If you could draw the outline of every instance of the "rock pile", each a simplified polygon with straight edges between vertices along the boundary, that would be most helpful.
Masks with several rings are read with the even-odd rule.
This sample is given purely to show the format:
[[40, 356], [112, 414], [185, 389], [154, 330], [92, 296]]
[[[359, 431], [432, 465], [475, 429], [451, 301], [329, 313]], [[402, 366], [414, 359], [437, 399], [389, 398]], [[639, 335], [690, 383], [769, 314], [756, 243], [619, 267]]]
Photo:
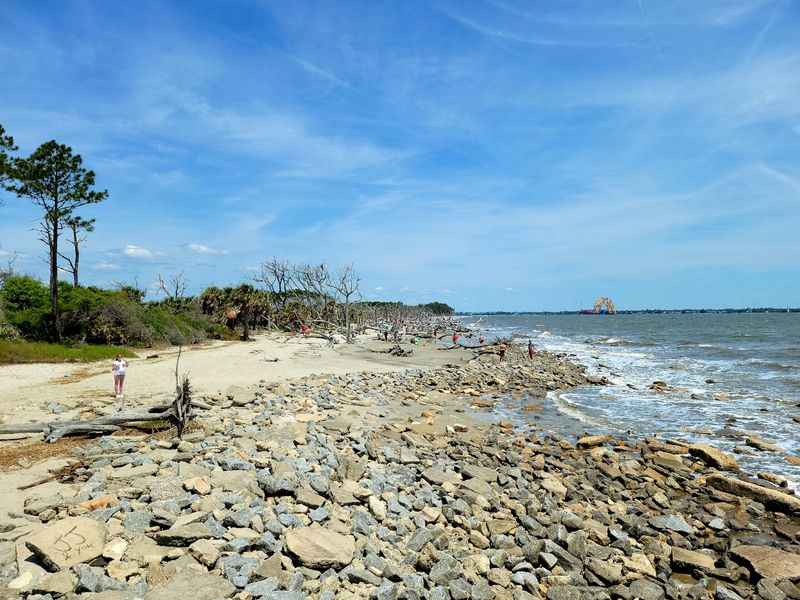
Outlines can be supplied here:
[[0, 597], [103, 599], [238, 599], [519, 600], [712, 598], [730, 600], [760, 597], [769, 600], [800, 599], [799, 502], [785, 490], [761, 480], [742, 480], [731, 474], [736, 461], [713, 448], [653, 439], [630, 444], [605, 436], [585, 436], [576, 442], [494, 426], [459, 425], [439, 417], [449, 405], [464, 410], [468, 399], [521, 389], [539, 391], [587, 382], [582, 370], [547, 354], [531, 363], [474, 363], [465, 367], [395, 373], [312, 378], [221, 394], [197, 430], [176, 441], [115, 436], [103, 438], [83, 451], [82, 482], [53, 497], [28, 497], [24, 513], [0, 524]]

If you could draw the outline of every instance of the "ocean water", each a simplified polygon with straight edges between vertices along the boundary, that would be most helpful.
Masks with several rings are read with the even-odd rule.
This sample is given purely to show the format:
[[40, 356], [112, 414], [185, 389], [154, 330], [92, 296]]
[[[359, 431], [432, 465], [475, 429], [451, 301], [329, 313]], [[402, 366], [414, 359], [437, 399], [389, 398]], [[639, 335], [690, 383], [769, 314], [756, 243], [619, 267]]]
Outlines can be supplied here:
[[[606, 432], [629, 437], [656, 435], [685, 441], [710, 443], [730, 452], [738, 447], [737, 459], [746, 472], [768, 471], [788, 477], [796, 490], [800, 484], [800, 467], [788, 465], [782, 455], [800, 455], [800, 424], [791, 419], [800, 415], [800, 313], [736, 314], [705, 314], [623, 315], [524, 315], [465, 317], [464, 322], [495, 336], [514, 336], [514, 341], [525, 345], [530, 338], [538, 348], [567, 354], [596, 374], [605, 375], [614, 385], [584, 387], [548, 395], [547, 410], [540, 414], [518, 411], [519, 404], [509, 400], [503, 409], [505, 415], [563, 434], [576, 435], [582, 432]], [[782, 447], [782, 453], [761, 452], [743, 447], [746, 435], [755, 434]], [[680, 390], [661, 394], [649, 389], [650, 384], [658, 379]]]

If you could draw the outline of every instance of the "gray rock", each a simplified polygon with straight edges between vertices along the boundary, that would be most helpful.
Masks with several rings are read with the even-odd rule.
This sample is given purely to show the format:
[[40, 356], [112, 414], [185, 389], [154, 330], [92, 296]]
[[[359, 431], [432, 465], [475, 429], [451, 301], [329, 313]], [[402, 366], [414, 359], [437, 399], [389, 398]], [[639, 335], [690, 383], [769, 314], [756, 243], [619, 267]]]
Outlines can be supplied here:
[[654, 582], [644, 579], [637, 579], [630, 584], [629, 588], [633, 596], [642, 600], [663, 600], [665, 597], [665, 592], [663, 588]]
[[434, 539], [434, 534], [433, 530], [425, 528], [421, 528], [416, 530], [406, 545], [408, 549], [415, 552], [419, 552], [425, 545]]
[[199, 523], [193, 523], [188, 525], [176, 527], [156, 533], [154, 537], [160, 545], [177, 546], [188, 546], [201, 539], [206, 539], [214, 537], [209, 529], [205, 524]]
[[435, 586], [429, 591], [428, 598], [431, 600], [449, 600], [449, 595], [447, 589], [442, 586]]
[[238, 588], [244, 588], [249, 584], [250, 580], [260, 565], [260, 561], [254, 558], [248, 558], [237, 555], [229, 555], [223, 557], [218, 561], [222, 568], [223, 573], [230, 582]]
[[538, 592], [539, 581], [534, 574], [526, 571], [520, 571], [512, 574], [511, 581], [520, 586], [531, 593]]
[[586, 563], [587, 567], [605, 583], [611, 585], [618, 583], [622, 580], [622, 565], [614, 563], [609, 560], [602, 560], [595, 558], [587, 558]]
[[655, 528], [661, 530], [668, 530], [686, 534], [693, 534], [695, 530], [692, 526], [688, 524], [682, 516], [678, 515], [671, 515], [667, 516], [662, 516], [651, 518], [649, 523]]
[[448, 588], [452, 600], [467, 600], [471, 598], [471, 586], [464, 578], [459, 578], [450, 582]]
[[786, 594], [778, 587], [775, 579], [771, 578], [763, 578], [757, 583], [756, 590], [759, 595], [765, 600], [786, 600]]
[[313, 510], [308, 513], [308, 514], [312, 521], [317, 522], [321, 522], [327, 520], [330, 516], [330, 511], [327, 507], [321, 506]]
[[117, 590], [125, 590], [127, 586], [123, 583], [106, 575], [103, 569], [98, 567], [91, 567], [84, 564], [79, 564], [74, 569], [77, 576], [76, 592], [101, 592]]
[[479, 581], [472, 586], [471, 591], [471, 596], [472, 600], [493, 600], [495, 597], [495, 593], [490, 587], [487, 582], [483, 581]]
[[547, 593], [547, 600], [581, 600], [582, 598], [581, 590], [575, 586], [565, 585], [555, 585], [550, 588]]
[[375, 586], [380, 586], [382, 579], [368, 570], [363, 568], [355, 568], [348, 571], [347, 574], [348, 580], [354, 583], [366, 583]]
[[463, 568], [460, 562], [451, 556], [445, 555], [436, 563], [432, 567], [429, 574], [429, 580], [435, 584], [445, 584], [460, 577], [463, 571]]
[[393, 583], [389, 583], [387, 582], [382, 585], [376, 590], [372, 596], [376, 600], [397, 600], [400, 590], [399, 586]]
[[737, 593], [726, 586], [718, 583], [715, 595], [715, 600], [742, 600], [742, 597]]

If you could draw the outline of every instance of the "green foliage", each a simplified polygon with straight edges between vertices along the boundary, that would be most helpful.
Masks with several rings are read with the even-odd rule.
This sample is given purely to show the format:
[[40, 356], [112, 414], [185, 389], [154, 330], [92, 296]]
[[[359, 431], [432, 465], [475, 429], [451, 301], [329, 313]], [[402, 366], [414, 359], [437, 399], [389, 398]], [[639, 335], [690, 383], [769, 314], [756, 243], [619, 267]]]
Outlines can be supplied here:
[[[117, 290], [106, 290], [94, 287], [74, 287], [64, 282], [59, 282], [59, 307], [62, 317], [62, 331], [65, 339], [100, 344], [147, 346], [162, 344], [191, 344], [210, 338], [224, 338], [226, 334], [224, 327], [203, 315], [197, 302], [189, 300], [178, 307], [165, 302], [151, 303], [141, 301], [141, 292], [130, 287]], [[13, 276], [8, 278], [0, 289], [0, 300], [3, 304], [7, 323], [29, 340], [50, 340], [54, 338], [52, 317], [49, 308], [48, 288], [38, 280], [28, 277]]]
[[69, 346], [40, 342], [14, 341], [0, 340], [0, 364], [28, 363], [41, 362], [50, 363], [73, 362], [89, 362], [112, 359], [118, 354], [131, 359], [137, 355], [128, 349], [115, 346], [99, 345], [87, 345]]
[[438, 302], [432, 302], [426, 304], [418, 305], [422, 308], [428, 311], [434, 315], [450, 315], [454, 314], [454, 309], [448, 305], [444, 303]]
[[78, 207], [103, 201], [108, 197], [108, 191], [93, 191], [95, 183], [95, 172], [83, 168], [82, 156], [73, 153], [70, 147], [52, 140], [41, 145], [27, 158], [17, 158], [11, 161], [10, 174], [15, 181], [9, 186], [9, 190], [21, 197], [29, 198], [46, 210], [45, 218], [64, 224]]
[[12, 276], [5, 279], [0, 295], [0, 303], [2, 304], [6, 322], [23, 336], [33, 339], [48, 339], [48, 333], [51, 327], [48, 290], [41, 282], [33, 278], [25, 276]]
[[13, 137], [7, 134], [1, 123], [0, 126], [0, 189], [2, 189], [10, 173], [11, 161], [11, 157], [9, 157], [8, 152], [12, 152], [17, 150]]

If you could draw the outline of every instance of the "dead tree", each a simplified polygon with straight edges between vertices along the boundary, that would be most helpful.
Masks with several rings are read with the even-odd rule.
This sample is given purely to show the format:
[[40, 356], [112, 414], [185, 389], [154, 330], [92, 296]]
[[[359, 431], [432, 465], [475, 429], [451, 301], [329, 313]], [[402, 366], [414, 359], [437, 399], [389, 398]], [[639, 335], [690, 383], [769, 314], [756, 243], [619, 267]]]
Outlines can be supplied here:
[[79, 284], [79, 274], [80, 252], [81, 245], [87, 238], [87, 234], [94, 231], [95, 219], [84, 219], [80, 216], [74, 215], [67, 219], [65, 223], [71, 234], [67, 241], [72, 247], [72, 257], [59, 252], [59, 257], [68, 265], [63, 269], [71, 274], [73, 278], [73, 287], [77, 288]]
[[351, 264], [340, 269], [332, 280], [330, 286], [337, 296], [337, 299], [344, 305], [344, 315], [347, 343], [352, 343], [353, 339], [351, 324], [351, 316], [350, 311], [352, 301], [360, 298], [360, 278], [354, 269], [353, 265]]
[[329, 299], [331, 276], [330, 272], [325, 264], [318, 265], [299, 265], [294, 268], [292, 274], [293, 284], [303, 292], [309, 303], [309, 307], [314, 315], [317, 321], [323, 320], [325, 309]]
[[260, 264], [260, 274], [254, 278], [256, 282], [262, 284], [267, 291], [280, 301], [282, 309], [286, 304], [288, 291], [292, 281], [292, 267], [288, 261], [273, 257], [273, 258]]
[[188, 280], [183, 271], [171, 276], [168, 279], [164, 279], [161, 274], [157, 274], [157, 282], [159, 290], [161, 291], [168, 300], [177, 301], [181, 300], [184, 297], [188, 283]]

